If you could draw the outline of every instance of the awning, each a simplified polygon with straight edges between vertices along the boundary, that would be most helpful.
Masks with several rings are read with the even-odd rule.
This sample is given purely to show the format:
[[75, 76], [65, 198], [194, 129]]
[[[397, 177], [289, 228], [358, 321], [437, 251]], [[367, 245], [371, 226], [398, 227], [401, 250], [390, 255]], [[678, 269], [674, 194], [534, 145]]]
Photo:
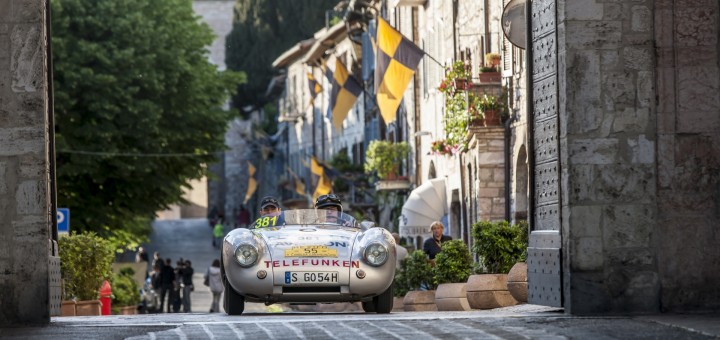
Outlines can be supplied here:
[[399, 218], [399, 232], [401, 237], [410, 237], [414, 238], [418, 236], [425, 238], [431, 236], [430, 224], [435, 221], [439, 221], [445, 215], [446, 199], [446, 195], [445, 178], [440, 178], [427, 181], [413, 190], [402, 208], [401, 216]]

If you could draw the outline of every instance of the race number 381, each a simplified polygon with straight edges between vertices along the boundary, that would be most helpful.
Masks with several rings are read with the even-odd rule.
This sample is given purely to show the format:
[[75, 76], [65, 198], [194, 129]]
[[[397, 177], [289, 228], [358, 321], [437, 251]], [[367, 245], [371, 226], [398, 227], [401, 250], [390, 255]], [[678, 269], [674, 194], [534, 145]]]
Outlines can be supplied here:
[[288, 284], [311, 283], [338, 283], [338, 272], [285, 272], [285, 283]]

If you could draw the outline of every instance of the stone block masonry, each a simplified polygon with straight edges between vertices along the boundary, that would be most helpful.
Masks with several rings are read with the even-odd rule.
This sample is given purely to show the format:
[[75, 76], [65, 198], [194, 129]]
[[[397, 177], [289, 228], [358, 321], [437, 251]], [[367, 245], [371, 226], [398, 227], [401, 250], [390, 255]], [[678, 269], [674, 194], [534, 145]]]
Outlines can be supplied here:
[[39, 324], [49, 323], [50, 278], [49, 273], [49, 245], [51, 222], [49, 188], [48, 132], [52, 127], [47, 126], [48, 96], [45, 24], [46, 2], [39, 0], [0, 0], [0, 250], [0, 300], [3, 307], [0, 311], [0, 325]]

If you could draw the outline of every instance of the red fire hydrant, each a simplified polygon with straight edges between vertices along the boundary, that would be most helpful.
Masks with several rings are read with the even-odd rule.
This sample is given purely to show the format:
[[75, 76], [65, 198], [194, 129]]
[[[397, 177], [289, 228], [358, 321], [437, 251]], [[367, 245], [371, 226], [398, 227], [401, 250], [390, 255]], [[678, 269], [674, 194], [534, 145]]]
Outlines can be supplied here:
[[101, 315], [111, 315], [111, 299], [112, 291], [109, 281], [105, 280], [102, 285], [99, 291], [99, 295], [101, 304]]

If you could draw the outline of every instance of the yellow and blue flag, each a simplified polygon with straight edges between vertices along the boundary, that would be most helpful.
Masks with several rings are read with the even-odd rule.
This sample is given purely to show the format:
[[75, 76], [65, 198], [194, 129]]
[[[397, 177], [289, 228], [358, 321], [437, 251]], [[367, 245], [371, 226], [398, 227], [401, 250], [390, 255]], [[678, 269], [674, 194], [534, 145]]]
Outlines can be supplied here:
[[314, 105], [314, 101], [318, 94], [322, 92], [322, 87], [320, 83], [315, 79], [313, 73], [312, 75], [312, 71], [307, 73], [308, 80], [308, 84], [311, 96], [310, 105]]
[[249, 161], [247, 162], [248, 168], [248, 186], [243, 204], [246, 204], [252, 195], [253, 195], [257, 188], [257, 183], [254, 177], [254, 175], [256, 172], [256, 168]]
[[313, 194], [313, 201], [315, 201], [319, 196], [331, 193], [332, 191], [332, 181], [330, 177], [326, 172], [325, 166], [314, 157], [312, 157], [311, 162], [311, 173], [317, 177], [317, 183], [316, 188]]
[[387, 125], [396, 120], [396, 113], [402, 99], [405, 90], [412, 79], [420, 61], [424, 55], [424, 51], [396, 30], [384, 19], [378, 18], [375, 78], [376, 99], [381, 114]]
[[329, 68], [325, 66], [325, 73], [329, 78], [331, 82], [331, 90], [329, 98], [330, 103], [328, 111], [329, 116], [336, 131], [342, 130], [342, 123], [347, 116], [349, 111], [352, 107], [362, 92], [363, 88], [354, 76], [350, 75], [346, 67], [339, 58], [336, 58], [334, 71], [329, 70]]

